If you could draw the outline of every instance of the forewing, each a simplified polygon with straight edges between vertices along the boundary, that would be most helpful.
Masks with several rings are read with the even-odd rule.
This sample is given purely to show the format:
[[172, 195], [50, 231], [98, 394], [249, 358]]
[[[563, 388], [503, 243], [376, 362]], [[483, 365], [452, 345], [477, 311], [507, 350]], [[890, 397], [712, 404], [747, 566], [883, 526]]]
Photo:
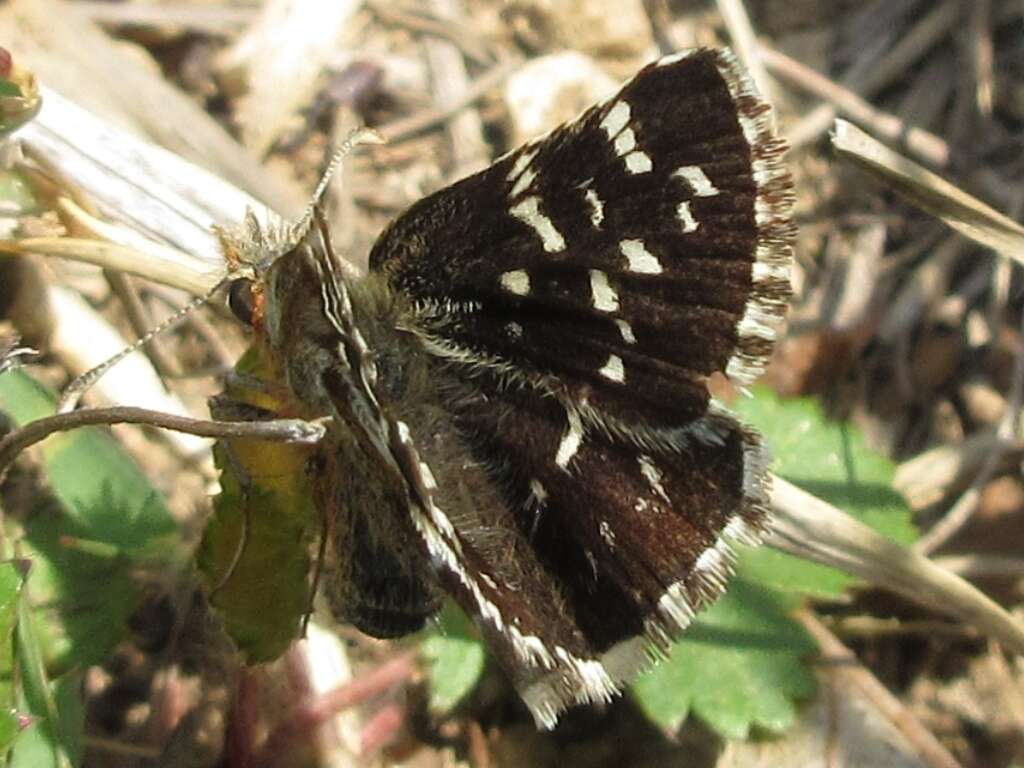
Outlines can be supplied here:
[[636, 436], [638, 430], [682, 427], [703, 414], [709, 401], [704, 377], [721, 370], [742, 386], [761, 372], [789, 294], [792, 184], [781, 163], [782, 142], [774, 137], [768, 106], [759, 99], [729, 52], [701, 49], [664, 58], [644, 69], [613, 96], [552, 133], [513, 152], [488, 169], [415, 204], [385, 231], [371, 253], [371, 267], [387, 274], [393, 285], [418, 301], [426, 317], [431, 352], [474, 369], [486, 368], [509, 380], [526, 380], [580, 406], [583, 417]]

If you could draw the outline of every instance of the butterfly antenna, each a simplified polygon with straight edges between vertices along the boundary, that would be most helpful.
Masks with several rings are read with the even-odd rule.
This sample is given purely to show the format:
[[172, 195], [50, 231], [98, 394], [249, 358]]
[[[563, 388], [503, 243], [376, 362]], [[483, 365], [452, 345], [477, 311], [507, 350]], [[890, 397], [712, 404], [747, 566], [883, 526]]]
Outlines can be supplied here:
[[334, 152], [302, 216], [292, 229], [295, 240], [301, 239], [310, 228], [315, 209], [320, 203], [336, 170], [341, 164], [344, 158], [360, 145], [373, 144], [384, 144], [386, 141], [380, 133], [369, 127], [364, 126], [352, 130]]
[[110, 369], [122, 360], [142, 347], [155, 337], [175, 325], [200, 306], [207, 303], [227, 282], [226, 278], [220, 281], [204, 294], [194, 299], [161, 323], [151, 329], [135, 342], [108, 359], [77, 377], [65, 388], [57, 405], [57, 414], [67, 413], [74, 410], [82, 396]]

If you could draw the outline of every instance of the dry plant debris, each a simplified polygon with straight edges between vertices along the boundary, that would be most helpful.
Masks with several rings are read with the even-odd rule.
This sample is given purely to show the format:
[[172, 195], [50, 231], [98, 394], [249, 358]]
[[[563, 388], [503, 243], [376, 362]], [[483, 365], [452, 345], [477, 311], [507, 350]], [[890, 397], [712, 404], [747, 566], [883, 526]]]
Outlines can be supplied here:
[[[236, 218], [253, 197], [285, 217], [299, 212], [333, 147], [355, 124], [369, 123], [390, 140], [382, 150], [350, 158], [333, 188], [332, 221], [356, 270], [385, 221], [420, 196], [487, 163], [526, 137], [557, 123], [662, 51], [707, 44], [733, 46], [778, 107], [799, 194], [796, 299], [767, 381], [785, 397], [814, 395], [899, 464], [896, 480], [925, 535], [918, 547], [1018, 612], [1024, 592], [1024, 505], [1020, 413], [1024, 389], [1024, 309], [1019, 220], [1024, 204], [1024, 10], [1012, 0], [759, 0], [686, 3], [669, 0], [462, 0], [229, 3], [10, 1], [0, 9], [0, 38], [23, 73], [143, 139], [162, 145], [252, 196], [242, 198], [205, 176], [157, 196], [195, 227], [136, 231], [126, 225], [139, 194], [103, 199], [103, 182], [66, 166], [38, 174], [28, 200], [4, 189], [4, 221], [17, 220], [31, 256], [0, 257], [0, 321], [12, 323], [25, 346], [47, 351], [41, 371], [56, 387], [108, 355], [121, 341], [171, 314], [185, 293], [86, 265], [86, 260], [123, 268], [135, 249], [152, 254], [187, 292], [207, 286], [216, 249], [204, 239], [210, 223]], [[241, 764], [239, 754], [268, 766], [312, 733], [342, 762], [368, 749], [381, 764], [438, 765], [848, 765], [1009, 766], [1024, 762], [1024, 673], [1020, 658], [962, 628], [934, 630], [936, 615], [872, 589], [805, 614], [822, 651], [820, 697], [795, 732], [763, 745], [725, 745], [695, 722], [670, 735], [646, 723], [628, 701], [574, 719], [556, 735], [539, 735], [506, 713], [507, 690], [488, 674], [468, 704], [440, 722], [425, 716], [415, 664], [385, 647], [346, 632], [356, 678], [339, 675], [325, 691], [300, 653], [239, 679], [220, 646], [212, 652], [208, 619], [181, 585], [154, 584], [136, 640], [87, 672], [87, 765]], [[190, 374], [228, 369], [245, 347], [241, 334], [215, 312], [199, 312], [151, 351], [151, 370], [112, 380], [99, 398], [203, 417], [212, 380]], [[118, 432], [161, 491], [178, 521], [196, 536], [213, 472], [194, 444], [175, 444], [149, 432]], [[889, 148], [858, 164], [883, 168], [880, 179], [845, 161], [858, 130]], [[124, 166], [108, 173], [157, 188], [177, 172]], [[36, 109], [0, 99], [0, 132]], [[11, 509], [32, 479], [20, 475], [4, 486], [3, 504]], [[304, 721], [272, 719], [297, 696]], [[70, 116], [64, 140], [92, 146]], [[373, 698], [363, 717], [337, 712]], [[276, 748], [248, 754], [244, 745], [269, 741]], [[829, 667], [852, 651], [853, 669]], [[97, 324], [113, 337], [101, 349]], [[179, 402], [168, 403], [160, 376]]]

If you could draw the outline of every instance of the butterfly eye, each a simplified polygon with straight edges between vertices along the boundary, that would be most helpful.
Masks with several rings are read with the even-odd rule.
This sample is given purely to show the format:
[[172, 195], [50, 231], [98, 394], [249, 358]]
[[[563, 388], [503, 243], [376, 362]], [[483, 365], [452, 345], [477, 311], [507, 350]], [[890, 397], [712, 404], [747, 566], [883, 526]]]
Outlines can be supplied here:
[[238, 320], [248, 325], [252, 325], [255, 319], [256, 307], [256, 297], [254, 291], [255, 282], [250, 278], [239, 278], [232, 281], [229, 285], [227, 295], [227, 303], [229, 308]]

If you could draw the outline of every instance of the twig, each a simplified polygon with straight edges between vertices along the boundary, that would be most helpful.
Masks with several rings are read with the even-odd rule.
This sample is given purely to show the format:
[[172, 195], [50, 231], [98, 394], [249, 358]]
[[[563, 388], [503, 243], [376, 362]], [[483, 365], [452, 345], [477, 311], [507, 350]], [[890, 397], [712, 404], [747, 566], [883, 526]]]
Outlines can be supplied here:
[[395, 7], [395, 3], [374, 0], [366, 3], [369, 9], [385, 23], [400, 25], [416, 32], [444, 39], [458, 47], [466, 57], [478, 64], [487, 64], [493, 62], [493, 57], [488, 55], [485, 43], [473, 28], [460, 22], [454, 17], [443, 19], [424, 16], [409, 9]]
[[316, 443], [323, 437], [324, 427], [315, 423], [297, 419], [285, 419], [254, 422], [232, 422], [203, 420], [135, 407], [113, 407], [81, 410], [37, 419], [10, 433], [0, 440], [0, 478], [4, 475], [7, 468], [17, 455], [29, 447], [56, 433], [86, 426], [121, 424], [125, 423], [140, 424], [211, 438], [250, 438], [276, 442]]
[[503, 82], [521, 65], [521, 59], [513, 58], [499, 63], [464, 90], [458, 99], [449, 103], [405, 118], [400, 118], [377, 129], [389, 143], [397, 143], [446, 121], [481, 98], [489, 91]]
[[111, 26], [166, 27], [170, 26], [200, 35], [221, 34], [234, 35], [253, 22], [258, 12], [256, 6], [230, 7], [226, 4], [204, 7], [184, 4], [164, 5], [154, 5], [138, 3], [113, 3], [82, 0], [75, 5], [75, 12], [83, 15], [96, 23]]
[[939, 137], [922, 129], [908, 124], [898, 117], [878, 109], [850, 90], [841, 86], [807, 66], [767, 46], [761, 46], [761, 54], [766, 65], [774, 72], [790, 82], [831, 104], [840, 112], [860, 123], [882, 138], [903, 144], [907, 150], [934, 167], [945, 167], [949, 162], [949, 146]]
[[[1003, 440], [995, 442], [992, 449], [971, 485], [950, 509], [914, 546], [915, 551], [927, 554], [933, 552], [951, 539], [968, 523], [979, 505], [982, 492], [1001, 466], [1008, 441], [1017, 434], [1022, 404], [1024, 400], [1024, 351], [1019, 350], [1015, 356], [1013, 372], [1005, 412], [997, 428], [997, 436]], [[1024, 317], [1021, 317], [1021, 329], [1024, 333]]]
[[956, 638], [977, 637], [977, 631], [959, 624], [934, 620], [926, 620], [906, 621], [898, 619], [884, 619], [871, 616], [852, 616], [841, 618], [818, 617], [828, 628], [839, 636], [865, 638], [898, 637], [916, 635], [931, 637], [942, 635]]
[[267, 737], [262, 748], [252, 761], [253, 768], [273, 768], [290, 764], [297, 743], [336, 714], [349, 707], [354, 706], [411, 677], [416, 671], [414, 652], [407, 652], [336, 689], [301, 704], [285, 716], [281, 722]]
[[821, 650], [823, 661], [827, 661], [829, 673], [840, 683], [844, 683], [858, 690], [884, 716], [895, 726], [930, 768], [963, 768], [960, 764], [900, 701], [888, 691], [882, 683], [861, 665], [855, 654], [839, 641], [817, 618], [807, 611], [798, 611], [796, 617], [816, 642]]
[[903, 595], [917, 604], [926, 605], [947, 615], [955, 617], [1001, 643], [1018, 654], [1024, 654], [1024, 624], [973, 586], [957, 576], [940, 568], [923, 556], [893, 542], [823, 501], [779, 478], [774, 476], [772, 495], [774, 517], [769, 542], [772, 546], [802, 558], [839, 568], [878, 587]]
[[978, 243], [1020, 263], [1024, 263], [1024, 227], [938, 176], [886, 147], [861, 130], [843, 120], [837, 120], [832, 142], [840, 157], [881, 178], [884, 183], [916, 206], [937, 217], [953, 229]]
[[970, 554], [966, 555], [951, 555], [932, 558], [932, 562], [948, 571], [955, 573], [963, 577], [972, 579], [989, 577], [1018, 579], [1024, 576], [1024, 558], [1018, 557], [1010, 557], [987, 554], [982, 555]]
[[[463, 56], [458, 47], [446, 39], [431, 36], [426, 41], [426, 59], [430, 69], [434, 101], [440, 105], [459, 101], [471, 85]], [[483, 135], [483, 122], [476, 108], [464, 110], [452, 117], [447, 126], [451, 149], [452, 166], [449, 170], [450, 174], [457, 178], [481, 169], [489, 159], [489, 153]], [[429, 4], [434, 12], [443, 17], [455, 18], [467, 12], [461, 0], [430, 0]]]
[[[858, 93], [864, 98], [871, 98], [891, 82], [894, 77], [903, 76], [907, 70], [955, 26], [962, 16], [962, 4], [958, 2], [944, 2], [923, 18], [888, 51], [885, 56], [866, 72], [853, 71], [839, 80], [842, 85]], [[796, 148], [815, 141], [829, 129], [836, 117], [836, 111], [832, 104], [818, 106], [787, 132], [787, 139], [791, 147]]]

